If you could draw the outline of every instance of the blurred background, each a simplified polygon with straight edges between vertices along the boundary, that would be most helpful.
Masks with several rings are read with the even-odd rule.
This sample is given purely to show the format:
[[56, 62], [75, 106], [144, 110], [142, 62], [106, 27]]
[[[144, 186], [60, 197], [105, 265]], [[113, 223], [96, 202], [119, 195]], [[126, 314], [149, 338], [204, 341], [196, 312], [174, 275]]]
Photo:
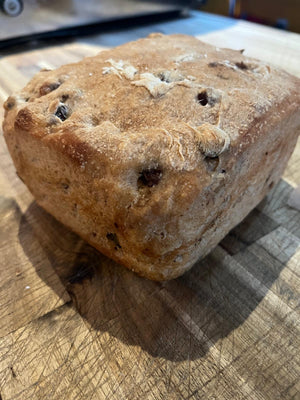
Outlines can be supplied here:
[[217, 0], [206, 0], [200, 10], [223, 15], [228, 15], [238, 19], [242, 19], [266, 25], [300, 33], [300, 0]]
[[159, 0], [49, 0], [0, 0], [0, 50], [12, 46], [21, 45], [33, 40], [45, 40], [57, 38], [87, 35], [121, 29], [120, 30], [177, 18], [185, 18], [196, 10], [209, 13], [230, 17], [234, 19], [242, 19], [290, 31], [300, 32], [300, 0]]

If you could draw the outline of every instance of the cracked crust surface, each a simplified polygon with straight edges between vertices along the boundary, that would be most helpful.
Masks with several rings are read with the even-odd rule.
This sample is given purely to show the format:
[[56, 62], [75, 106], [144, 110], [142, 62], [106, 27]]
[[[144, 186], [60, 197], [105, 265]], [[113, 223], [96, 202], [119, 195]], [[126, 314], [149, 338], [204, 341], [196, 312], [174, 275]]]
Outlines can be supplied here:
[[129, 43], [74, 64], [66, 65], [54, 71], [40, 71], [20, 93], [10, 97], [5, 104], [4, 136], [18, 172], [41, 206], [105, 254], [148, 278], [160, 280], [174, 278], [192, 266], [197, 259], [204, 256], [238, 223], [251, 211], [280, 177], [297, 140], [299, 124], [299, 79], [259, 61], [245, 57], [241, 52], [213, 47], [189, 36], [152, 34], [148, 38]]

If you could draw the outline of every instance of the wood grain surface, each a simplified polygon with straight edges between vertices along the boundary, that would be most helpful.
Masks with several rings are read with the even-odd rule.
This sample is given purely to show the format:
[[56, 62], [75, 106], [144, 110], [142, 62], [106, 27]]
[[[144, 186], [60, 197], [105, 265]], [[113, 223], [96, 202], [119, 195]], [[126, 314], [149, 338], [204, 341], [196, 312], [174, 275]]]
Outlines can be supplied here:
[[[100, 254], [41, 209], [18, 178], [1, 134], [0, 141], [0, 274], [0, 400], [81, 399], [138, 400], [143, 399], [222, 399], [279, 400], [300, 398], [300, 337], [299, 333], [300, 251], [300, 212], [288, 206], [289, 196], [300, 181], [300, 145], [296, 150], [281, 181], [254, 211], [222, 241], [212, 253], [182, 277], [166, 283], [158, 283], [143, 279]], [[14, 90], [23, 86], [29, 78], [42, 67], [55, 67], [66, 62], [79, 60], [84, 55], [94, 55], [100, 48], [76, 43], [12, 56], [0, 60], [0, 96], [3, 101]]]

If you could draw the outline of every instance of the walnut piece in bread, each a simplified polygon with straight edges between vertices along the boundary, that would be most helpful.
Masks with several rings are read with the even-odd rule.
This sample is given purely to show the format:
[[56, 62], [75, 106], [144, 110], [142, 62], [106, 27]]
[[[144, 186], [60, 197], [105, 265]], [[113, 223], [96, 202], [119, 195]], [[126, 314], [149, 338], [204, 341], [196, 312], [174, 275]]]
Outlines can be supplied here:
[[179, 276], [212, 250], [224, 236], [252, 210], [279, 179], [293, 150], [299, 133], [300, 115], [299, 79], [285, 72], [229, 49], [218, 49], [189, 36], [152, 34], [148, 38], [129, 43], [74, 64], [65, 65], [53, 71], [40, 71], [19, 94], [10, 97], [5, 103], [4, 136], [18, 173], [42, 207], [103, 253], [143, 276], [157, 280], [165, 280]]

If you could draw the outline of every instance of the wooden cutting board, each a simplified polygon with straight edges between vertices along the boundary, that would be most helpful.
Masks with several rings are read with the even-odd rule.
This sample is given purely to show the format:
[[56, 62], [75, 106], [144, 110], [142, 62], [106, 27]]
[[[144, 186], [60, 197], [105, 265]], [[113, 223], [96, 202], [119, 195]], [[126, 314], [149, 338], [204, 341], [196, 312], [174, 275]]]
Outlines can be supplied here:
[[[294, 185], [300, 182], [300, 145], [296, 150], [281, 181], [258, 207], [237, 227], [232, 231], [212, 253], [182, 277], [166, 283], [156, 283], [141, 278], [103, 256], [37, 206], [27, 189], [17, 177], [2, 136], [0, 140], [0, 333], [0, 400], [71, 399], [252, 399], [296, 399], [300, 392], [299, 277], [300, 253], [300, 212], [287, 204]], [[99, 47], [75, 44], [6, 57], [0, 60], [0, 96], [3, 101], [13, 91], [23, 86], [31, 76], [41, 68], [52, 67], [98, 53]]]

